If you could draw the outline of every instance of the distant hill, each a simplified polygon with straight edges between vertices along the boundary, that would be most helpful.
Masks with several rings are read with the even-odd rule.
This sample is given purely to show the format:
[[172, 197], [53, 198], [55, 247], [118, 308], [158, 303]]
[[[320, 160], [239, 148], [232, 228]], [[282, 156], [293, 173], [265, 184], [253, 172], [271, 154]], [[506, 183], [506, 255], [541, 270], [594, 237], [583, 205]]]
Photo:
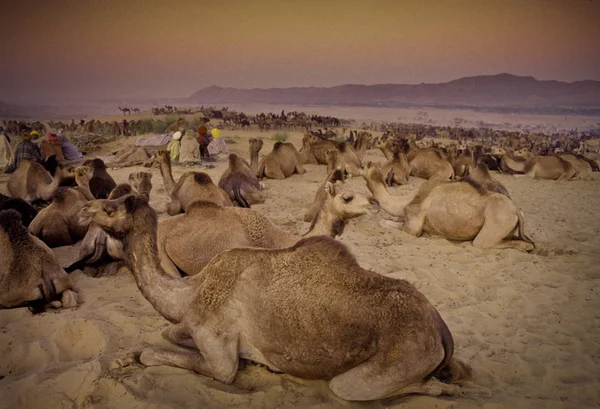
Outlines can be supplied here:
[[570, 83], [558, 81], [540, 81], [532, 77], [519, 76], [508, 74], [467, 77], [444, 83], [410, 85], [394, 84], [360, 85], [351, 84], [332, 87], [257, 88], [249, 89], [227, 88], [213, 86], [197, 91], [188, 98], [191, 103], [214, 104], [239, 103], [263, 103], [309, 105], [350, 105], [398, 107], [423, 106], [443, 108], [464, 108], [497, 111], [523, 111], [556, 113], [578, 111], [596, 114], [600, 113], [600, 81], [585, 80]]

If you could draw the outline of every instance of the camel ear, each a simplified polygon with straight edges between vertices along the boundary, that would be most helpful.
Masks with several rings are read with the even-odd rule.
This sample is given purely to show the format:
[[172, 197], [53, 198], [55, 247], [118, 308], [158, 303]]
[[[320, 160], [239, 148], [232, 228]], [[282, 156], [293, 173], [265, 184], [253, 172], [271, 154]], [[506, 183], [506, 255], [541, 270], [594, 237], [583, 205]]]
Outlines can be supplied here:
[[325, 186], [325, 190], [328, 195], [332, 197], [335, 196], [335, 185], [330, 182], [326, 182]]

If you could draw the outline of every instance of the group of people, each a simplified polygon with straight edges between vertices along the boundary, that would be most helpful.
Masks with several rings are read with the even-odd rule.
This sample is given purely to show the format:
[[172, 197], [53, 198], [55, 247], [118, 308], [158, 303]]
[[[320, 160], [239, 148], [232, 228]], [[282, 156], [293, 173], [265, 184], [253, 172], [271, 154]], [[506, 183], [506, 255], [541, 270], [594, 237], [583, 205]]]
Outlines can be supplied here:
[[[54, 155], [58, 161], [63, 162], [79, 161], [83, 158], [83, 154], [61, 133], [58, 134], [49, 132], [43, 138], [39, 132], [35, 130], [21, 135], [21, 141], [17, 146], [11, 160], [5, 170], [5, 173], [12, 173], [18, 168], [22, 160], [34, 161], [40, 163], [44, 163], [50, 156]], [[4, 150], [9, 149], [10, 145], [4, 142]], [[3, 138], [8, 138], [4, 135]]]
[[228, 149], [219, 129], [215, 128], [209, 131], [205, 125], [199, 126], [195, 135], [193, 131], [187, 131], [184, 136], [181, 129], [172, 135], [172, 139], [167, 148], [173, 161], [177, 161], [181, 163], [197, 163], [198, 159], [202, 163], [204, 162], [208, 163], [207, 167], [211, 167], [210, 162], [215, 162], [214, 154], [221, 153], [228, 154]]

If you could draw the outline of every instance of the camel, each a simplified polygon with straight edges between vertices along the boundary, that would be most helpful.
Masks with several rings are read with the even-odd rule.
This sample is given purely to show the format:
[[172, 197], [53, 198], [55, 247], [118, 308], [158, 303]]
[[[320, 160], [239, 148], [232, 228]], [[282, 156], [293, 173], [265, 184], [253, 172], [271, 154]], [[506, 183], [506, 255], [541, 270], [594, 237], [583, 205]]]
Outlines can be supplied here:
[[357, 134], [356, 139], [352, 145], [357, 155], [359, 160], [362, 161], [370, 144], [374, 137], [370, 133], [362, 131]]
[[417, 150], [413, 150], [407, 154], [406, 158], [410, 168], [410, 175], [426, 179], [447, 180], [454, 178], [454, 171], [451, 164], [443, 157], [439, 150], [432, 148]]
[[469, 169], [475, 167], [475, 163], [474, 159], [473, 154], [468, 147], [461, 152], [459, 157], [452, 163], [455, 178], [459, 178], [463, 177], [468, 176]]
[[69, 278], [50, 249], [39, 239], [29, 234], [26, 228], [21, 224], [19, 214], [16, 210], [10, 210], [0, 211], [0, 264], [0, 308], [11, 308], [29, 305], [33, 312], [41, 312], [48, 306], [59, 308], [71, 308], [77, 306], [77, 297]]
[[22, 160], [18, 168], [11, 174], [7, 184], [8, 190], [10, 194], [13, 198], [20, 198], [29, 202], [40, 200], [49, 201], [63, 180], [74, 177], [75, 167], [68, 165], [58, 164], [53, 178], [40, 163], [27, 160]]
[[506, 188], [498, 181], [492, 177], [486, 165], [482, 162], [473, 169], [469, 171], [469, 175], [462, 179], [469, 179], [475, 182], [480, 185], [485, 189], [489, 191], [499, 193], [511, 198]]
[[160, 170], [167, 193], [171, 196], [171, 202], [167, 206], [167, 213], [170, 215], [175, 215], [185, 211], [190, 203], [197, 200], [201, 200], [210, 201], [219, 205], [228, 206], [234, 206], [227, 192], [214, 184], [210, 176], [202, 172], [187, 172], [181, 175], [177, 183], [174, 182], [171, 169], [171, 161], [168, 151], [159, 151], [156, 155], [160, 165]]
[[535, 179], [569, 180], [575, 176], [576, 170], [572, 163], [563, 159], [557, 155], [552, 156], [536, 156], [527, 160], [524, 167], [524, 173], [529, 176]]
[[405, 141], [400, 144], [394, 143], [385, 136], [374, 139], [371, 147], [380, 149], [388, 161], [382, 166], [382, 170], [386, 178], [386, 183], [390, 186], [407, 184], [411, 170], [403, 150], [408, 150], [409, 148]]
[[105, 164], [103, 160], [98, 158], [93, 159], [89, 159], [83, 162], [83, 166], [90, 166], [93, 170], [93, 174], [89, 184], [91, 192], [96, 199], [103, 199], [107, 198], [111, 191], [115, 188], [116, 184], [114, 180], [108, 172]]
[[131, 110], [128, 108], [124, 108], [118, 107], [118, 109], [124, 114], [122, 115], [131, 114]]
[[327, 178], [325, 182], [317, 189], [314, 200], [312, 204], [305, 214], [303, 220], [306, 222], [311, 222], [327, 198], [328, 194], [326, 189], [327, 183], [335, 184], [337, 182], [344, 183], [344, 175], [342, 171], [337, 169], [329, 173]]
[[115, 157], [112, 161], [106, 164], [107, 167], [115, 169], [119, 168], [126, 167], [141, 165], [145, 166], [151, 164], [152, 158], [144, 148], [140, 147], [133, 146], [133, 147], [124, 148], [114, 153]]
[[349, 143], [339, 143], [335, 149], [328, 149], [326, 152], [328, 171], [329, 174], [335, 169], [339, 169], [349, 176], [359, 176], [361, 173], [361, 169], [362, 165], [356, 153]]
[[29, 226], [32, 220], [36, 217], [37, 213], [36, 209], [26, 201], [22, 199], [14, 198], [1, 194], [0, 195], [0, 211], [12, 209], [17, 211], [20, 215], [21, 222], [25, 227]]
[[275, 179], [284, 179], [296, 173], [301, 175], [305, 173], [302, 163], [303, 163], [300, 154], [292, 143], [288, 143], [276, 142], [273, 147], [273, 150], [260, 161], [259, 167], [257, 173], [257, 177], [260, 179], [264, 177]]
[[588, 180], [591, 179], [592, 167], [590, 163], [582, 156], [571, 154], [560, 154], [559, 157], [564, 160], [570, 163], [573, 167], [575, 171], [573, 178], [574, 179]]
[[79, 186], [75, 188], [63, 187], [59, 187], [55, 192], [50, 205], [40, 211], [31, 223], [29, 227], [29, 231], [32, 235], [41, 239], [44, 243], [50, 247], [56, 247], [74, 244], [85, 236], [88, 227], [79, 223], [78, 213], [89, 200], [93, 200], [94, 198], [89, 189], [89, 183], [92, 173], [91, 167], [78, 167], [76, 170], [76, 181]]
[[231, 200], [241, 207], [250, 207], [250, 205], [264, 203], [265, 199], [265, 195], [261, 190], [261, 184], [252, 169], [250, 164], [232, 152], [229, 156], [229, 167], [222, 175], [218, 183], [219, 187], [229, 194]]
[[290, 247], [282, 249], [238, 248], [219, 254], [194, 277], [172, 277], [160, 267], [157, 245], [157, 215], [144, 198], [129, 196], [113, 201], [102, 201], [98, 209], [89, 210], [90, 217], [110, 234], [122, 238], [126, 262], [142, 294], [165, 319], [174, 324], [162, 333], [165, 338], [181, 348], [167, 350], [151, 348], [140, 352], [139, 361], [146, 366], [169, 365], [187, 369], [230, 385], [236, 377], [240, 357], [266, 366], [276, 372], [307, 378], [328, 380], [330, 389], [340, 398], [351, 401], [363, 401], [416, 393], [435, 395], [461, 393], [460, 383], [472, 376], [471, 368], [453, 356], [454, 346], [452, 334], [435, 308], [417, 289], [406, 281], [390, 278], [362, 268], [344, 244], [323, 236], [304, 239]]
[[[404, 218], [404, 223], [389, 223], [388, 226], [398, 227], [408, 234], [419, 236], [424, 231], [458, 241], [473, 241], [473, 246], [481, 249], [496, 248], [514, 248], [524, 251], [534, 250], [534, 242], [525, 235], [523, 217], [510, 198], [502, 194], [489, 191], [474, 181], [467, 178], [461, 181], [450, 181], [431, 179], [420, 186], [414, 193], [404, 197], [390, 195], [384, 182], [384, 177], [380, 166], [372, 165], [367, 167], [363, 175], [367, 183], [368, 188], [386, 212], [393, 216]], [[516, 230], [517, 238], [511, 239]]]
[[311, 134], [305, 134], [302, 141], [303, 145], [301, 155], [303, 163], [308, 164], [322, 164], [326, 166], [327, 162], [326, 152], [331, 149], [337, 149], [336, 143], [332, 141], [323, 140]]

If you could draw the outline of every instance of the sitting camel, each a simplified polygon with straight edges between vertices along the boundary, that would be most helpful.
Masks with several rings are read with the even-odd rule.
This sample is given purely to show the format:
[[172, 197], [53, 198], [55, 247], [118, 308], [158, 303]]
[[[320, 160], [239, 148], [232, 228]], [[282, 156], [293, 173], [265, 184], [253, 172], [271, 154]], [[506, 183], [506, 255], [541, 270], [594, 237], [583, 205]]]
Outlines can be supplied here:
[[524, 167], [524, 173], [529, 176], [535, 179], [568, 180], [572, 179], [576, 175], [576, 170], [572, 163], [563, 159], [557, 155], [551, 156], [536, 156], [527, 160]]
[[229, 156], [229, 166], [222, 175], [218, 183], [219, 187], [229, 194], [232, 201], [236, 202], [239, 207], [250, 207], [250, 205], [264, 203], [265, 199], [261, 184], [258, 179], [250, 164], [232, 152]]
[[492, 177], [486, 165], [482, 162], [473, 169], [469, 171], [469, 175], [462, 179], [469, 179], [480, 185], [485, 189], [491, 192], [494, 192], [502, 194], [510, 198], [510, 196], [506, 188], [498, 181]]
[[336, 148], [327, 150], [326, 155], [328, 170], [330, 174], [333, 170], [338, 169], [342, 170], [347, 176], [359, 176], [361, 173], [361, 162], [356, 153], [349, 143], [339, 143]]
[[305, 134], [302, 141], [303, 146], [301, 153], [302, 162], [306, 164], [320, 164], [327, 165], [327, 151], [331, 149], [337, 149], [336, 142], [321, 139], [311, 134]]
[[426, 148], [428, 149], [414, 150], [410, 151], [406, 156], [410, 169], [410, 175], [426, 179], [443, 180], [451, 180], [454, 176], [454, 171], [451, 164], [443, 156], [438, 149], [432, 148]]
[[111, 191], [115, 188], [116, 184], [114, 180], [108, 172], [105, 164], [103, 160], [98, 158], [93, 159], [89, 159], [83, 162], [83, 166], [90, 166], [93, 170], [93, 174], [89, 184], [91, 192], [96, 199], [102, 199], [107, 198]]
[[300, 154], [292, 143], [288, 143], [276, 142], [273, 147], [273, 150], [261, 160], [257, 173], [257, 177], [260, 179], [264, 177], [272, 179], [285, 179], [295, 173], [302, 175], [305, 171], [302, 165], [302, 159]]
[[[161, 220], [158, 229], [159, 251], [163, 266], [170, 274], [179, 275], [180, 271], [188, 275], [194, 274], [210, 261], [212, 257], [221, 252], [237, 247], [281, 248], [295, 244], [301, 237], [281, 230], [263, 215], [250, 209], [217, 206], [213, 203], [197, 201], [190, 205], [185, 214]], [[378, 210], [378, 203], [370, 196], [356, 193], [340, 183], [333, 184], [329, 183], [326, 187], [326, 197], [312, 219], [311, 225], [305, 236], [324, 235], [335, 237], [342, 234], [349, 220]], [[86, 204], [86, 209], [93, 211], [104, 204], [100, 200]], [[81, 223], [89, 223], [89, 219], [81, 215]], [[84, 208], [80, 214], [87, 213]]]
[[92, 175], [92, 168], [84, 167], [77, 167], [75, 178], [78, 186], [74, 188], [64, 187], [59, 187], [56, 191], [49, 206], [41, 210], [29, 226], [29, 232], [43, 241], [50, 247], [55, 247], [71, 245], [82, 239], [86, 235], [87, 227], [79, 222], [78, 213], [89, 200], [95, 200], [89, 189], [89, 181]]
[[327, 183], [334, 185], [338, 182], [343, 183], [344, 181], [344, 175], [342, 171], [338, 169], [330, 172], [326, 180], [316, 191], [314, 200], [312, 204], [305, 214], [303, 220], [306, 222], [311, 222], [322, 207], [329, 194], [327, 190]]
[[58, 164], [53, 176], [39, 163], [26, 160], [22, 160], [18, 168], [11, 174], [7, 184], [8, 190], [10, 194], [13, 198], [19, 198], [27, 201], [31, 203], [37, 200], [50, 200], [63, 180], [74, 177], [75, 167], [68, 165]]
[[1, 194], [0, 195], [0, 211], [12, 209], [17, 211], [20, 215], [22, 224], [26, 227], [30, 225], [31, 221], [36, 217], [37, 213], [36, 209], [23, 199], [14, 198]]
[[388, 161], [382, 165], [382, 170], [385, 176], [387, 185], [392, 187], [394, 184], [401, 185], [408, 183], [409, 177], [411, 170], [404, 152], [408, 151], [409, 147], [405, 140], [396, 143], [388, 138], [386, 134], [373, 140], [372, 147], [380, 149]]
[[328, 237], [314, 237], [301, 240], [289, 248], [275, 249], [237, 248], [220, 254], [193, 277], [170, 277], [160, 266], [157, 245], [157, 214], [142, 197], [129, 196], [113, 201], [101, 201], [100, 207], [88, 209], [89, 216], [109, 233], [123, 239], [126, 262], [142, 294], [163, 317], [174, 324], [162, 333], [165, 338], [183, 349], [145, 349], [138, 358], [146, 366], [169, 365], [187, 369], [230, 385], [235, 379], [241, 357], [266, 366], [275, 372], [282, 372], [299, 377], [328, 380], [330, 389], [340, 398], [352, 401], [362, 401], [416, 393], [435, 395], [461, 393], [460, 381], [471, 376], [470, 367], [453, 357], [454, 345], [452, 334], [435, 308], [417, 289], [406, 281], [390, 278], [362, 268], [344, 245]]
[[0, 212], [0, 265], [0, 308], [11, 308], [29, 305], [34, 312], [42, 312], [47, 305], [57, 308], [71, 308], [77, 306], [77, 296], [74, 291], [69, 277], [61, 267], [53, 252], [39, 239], [29, 234], [26, 228], [21, 224], [18, 212], [12, 209]]
[[569, 162], [574, 167], [575, 173], [573, 179], [587, 180], [591, 179], [592, 169], [591, 165], [583, 156], [572, 154], [560, 154], [559, 157], [565, 161]]
[[168, 151], [160, 151], [155, 155], [160, 165], [160, 170], [167, 193], [171, 196], [171, 202], [167, 206], [167, 213], [170, 215], [175, 215], [186, 211], [189, 204], [197, 200], [209, 201], [224, 206], [234, 206], [227, 192], [215, 185], [208, 174], [201, 172], [187, 172], [181, 175], [176, 185], [172, 176], [171, 161]]
[[[391, 223], [395, 227], [399, 227], [405, 232], [418, 237], [424, 230], [431, 234], [437, 234], [452, 240], [463, 241], [473, 241], [473, 246], [483, 249], [492, 248], [514, 248], [525, 251], [534, 250], [534, 243], [525, 235], [523, 217], [510, 198], [502, 194], [488, 191], [473, 180], [452, 181], [430, 180], [422, 184], [415, 193], [405, 197], [391, 196], [387, 190], [380, 166], [372, 165], [367, 167], [363, 175], [367, 183], [368, 188], [386, 212], [393, 216], [405, 218], [402, 224]], [[516, 229], [518, 237], [510, 240]]]
[[130, 184], [137, 192], [137, 194], [146, 197], [147, 200], [149, 200], [149, 196], [152, 189], [152, 185], [151, 181], [152, 177], [152, 174], [148, 172], [134, 172], [129, 175], [128, 179]]

